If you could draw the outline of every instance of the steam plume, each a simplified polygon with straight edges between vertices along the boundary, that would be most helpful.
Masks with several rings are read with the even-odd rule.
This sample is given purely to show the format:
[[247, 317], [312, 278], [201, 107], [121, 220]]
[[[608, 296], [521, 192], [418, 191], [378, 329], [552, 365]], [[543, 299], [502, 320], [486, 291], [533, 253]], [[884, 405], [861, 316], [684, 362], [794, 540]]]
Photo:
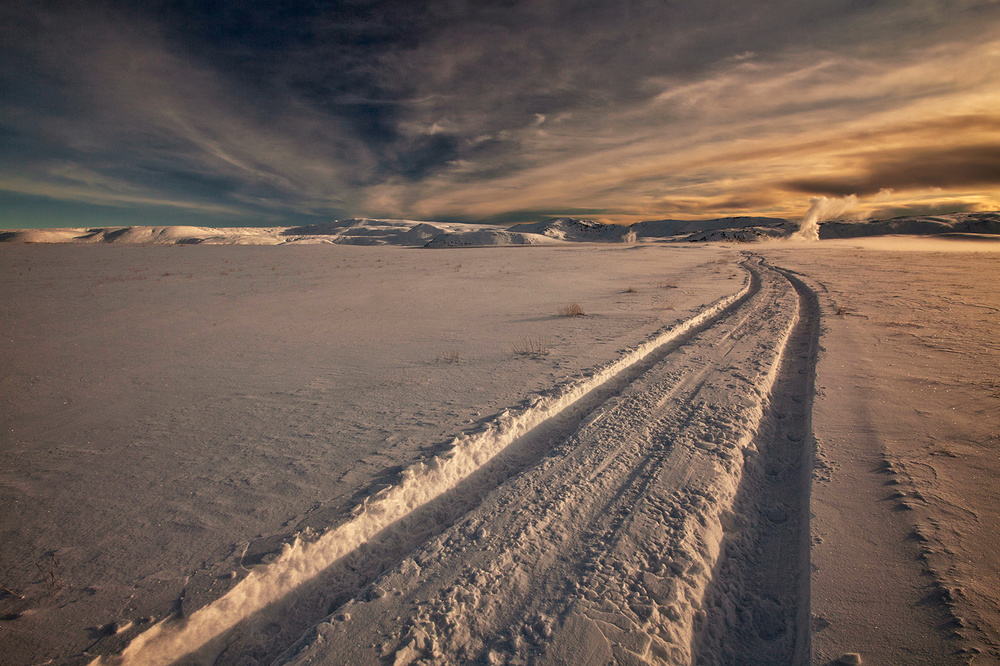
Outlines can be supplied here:
[[819, 240], [819, 223], [824, 220], [833, 219], [856, 208], [859, 202], [857, 196], [853, 194], [839, 198], [817, 197], [812, 198], [810, 207], [800, 223], [799, 230], [790, 237], [794, 240], [815, 241]]

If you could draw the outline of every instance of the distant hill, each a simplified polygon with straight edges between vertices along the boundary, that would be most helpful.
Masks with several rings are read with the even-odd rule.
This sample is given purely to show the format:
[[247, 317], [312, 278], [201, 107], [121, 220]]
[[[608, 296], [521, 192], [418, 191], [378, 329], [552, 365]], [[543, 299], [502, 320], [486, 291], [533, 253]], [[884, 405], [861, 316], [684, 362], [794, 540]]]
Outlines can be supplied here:
[[781, 235], [794, 231], [793, 226], [789, 221], [779, 218], [743, 216], [721, 218], [705, 220], [679, 220], [671, 219], [644, 221], [632, 225], [630, 229], [634, 230], [638, 238], [674, 238], [679, 236], [702, 235], [710, 232], [728, 230], [748, 230], [756, 228], [770, 230], [778, 233], [767, 233], [761, 234], [766, 236]]
[[993, 212], [983, 213], [959, 213], [931, 216], [906, 216], [887, 219], [872, 219], [855, 222], [829, 221], [820, 223], [819, 230], [820, 239], [850, 238], [881, 235], [932, 235], [955, 234], [1000, 234], [1000, 213]]
[[600, 223], [591, 220], [562, 217], [535, 223], [527, 223], [517, 224], [508, 228], [509, 232], [536, 234], [559, 240], [581, 242], [622, 242], [631, 231], [631, 227], [621, 225]]
[[[154, 227], [148, 226], [67, 229], [12, 230], [0, 232], [0, 242], [45, 243], [108, 243], [142, 245], [162, 244], [290, 244], [327, 243], [361, 245], [389, 245], [413, 247], [458, 247], [588, 242], [611, 243], [656, 242], [668, 243], [725, 241], [752, 242], [790, 236], [798, 229], [798, 223], [779, 218], [743, 216], [700, 220], [667, 219], [644, 221], [628, 226], [567, 217], [506, 226], [449, 222], [354, 218], [293, 227], [249, 228]], [[982, 213], [958, 213], [930, 216], [913, 216], [855, 221], [826, 221], [819, 224], [820, 240], [885, 235], [951, 235], [1000, 236], [1000, 212]]]

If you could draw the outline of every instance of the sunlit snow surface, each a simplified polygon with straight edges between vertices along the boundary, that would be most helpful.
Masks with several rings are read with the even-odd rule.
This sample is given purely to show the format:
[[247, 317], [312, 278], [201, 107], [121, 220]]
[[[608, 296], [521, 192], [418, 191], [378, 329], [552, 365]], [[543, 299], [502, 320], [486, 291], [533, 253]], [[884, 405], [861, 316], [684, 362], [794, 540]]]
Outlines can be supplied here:
[[[876, 663], [946, 663], [974, 650], [997, 654], [995, 547], [998, 409], [997, 262], [988, 217], [953, 216], [918, 222], [950, 229], [943, 238], [691, 243], [693, 235], [761, 239], [790, 232], [780, 221], [745, 220], [726, 227], [664, 221], [628, 232], [576, 219], [501, 228], [398, 221], [348, 221], [291, 230], [147, 228], [2, 232], [2, 261], [3, 416], [1, 652], [6, 663], [117, 661], [169, 663], [177, 659], [238, 664], [284, 659], [306, 663], [382, 663], [607, 659], [651, 662], [790, 663], [814, 653], [821, 664], [853, 651]], [[436, 246], [534, 245], [520, 250], [414, 251], [403, 246]], [[585, 316], [559, 315], [572, 302]]]

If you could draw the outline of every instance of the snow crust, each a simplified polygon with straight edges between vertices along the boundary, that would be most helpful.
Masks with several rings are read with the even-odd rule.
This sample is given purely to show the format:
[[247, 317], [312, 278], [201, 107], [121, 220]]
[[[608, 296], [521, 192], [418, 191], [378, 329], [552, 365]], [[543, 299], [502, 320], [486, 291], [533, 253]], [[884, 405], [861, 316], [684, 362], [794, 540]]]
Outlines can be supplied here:
[[[754, 457], [753, 441], [780, 364], [785, 343], [798, 318], [795, 293], [779, 274], [756, 271], [746, 288], [646, 344], [598, 375], [698, 328], [752, 294], [750, 308], [754, 328], [767, 312], [766, 335], [735, 344], [754, 358], [754, 370], [739, 376], [744, 385], [734, 401], [726, 368], [682, 358], [670, 372], [660, 362], [632, 381], [619, 402], [590, 421], [574, 436], [572, 450], [562, 451], [511, 485], [502, 488], [477, 511], [375, 583], [371, 591], [348, 604], [289, 651], [287, 663], [379, 663], [387, 655], [393, 663], [470, 661], [516, 662], [544, 658], [556, 663], [573, 663], [602, 653], [615, 661], [688, 663], [704, 596], [720, 553], [741, 479], [744, 456]], [[612, 522], [596, 569], [556, 566], [551, 557], [573, 562], [572, 543], [594, 528], [595, 509], [622, 493], [633, 492], [612, 462], [651, 454], [640, 443], [662, 452], [662, 473], [643, 478], [644, 489], [626, 515]], [[694, 400], [702, 407], [667, 429], [670, 437], [635, 440], [629, 435], [650, 428], [671, 396]], [[724, 347], [749, 319], [736, 315], [736, 329], [725, 329], [712, 342]], [[490, 637], [507, 632], [533, 639], [507, 645]], [[553, 589], [541, 572], [555, 565], [563, 578]], [[518, 501], [528, 486], [540, 494], [538, 503]], [[379, 619], [395, 616], [408, 617], [401, 629]], [[678, 477], [667, 471], [682, 459], [684, 472]], [[579, 576], [579, 587], [564, 585]]]
[[[858, 655], [866, 663], [943, 663], [1000, 659], [1000, 623], [995, 586], [998, 464], [994, 452], [1000, 402], [996, 387], [996, 252], [988, 216], [965, 214], [929, 220], [940, 240], [891, 238], [758, 243], [744, 256], [730, 243], [687, 243], [692, 236], [780, 230], [762, 224], [678, 233], [679, 244], [599, 239], [600, 227], [559, 221], [520, 234], [549, 244], [523, 251], [411, 252], [392, 246], [436, 233], [417, 222], [353, 222], [310, 234], [249, 230], [244, 234], [281, 247], [218, 247], [238, 235], [199, 229], [32, 232], [40, 242], [4, 243], [0, 327], [3, 401], [0, 554], [7, 566], [0, 601], [0, 650], [13, 665], [64, 660], [139, 663], [483, 663], [800, 663]], [[500, 231], [441, 226], [439, 237], [486, 242]], [[581, 303], [585, 317], [557, 315], [570, 300]], [[42, 242], [87, 236], [88, 247]]]
[[660, 348], [715, 316], [748, 292], [749, 281], [743, 289], [718, 301], [694, 316], [671, 327], [610, 363], [595, 370], [586, 377], [566, 382], [545, 395], [531, 396], [528, 406], [514, 410], [506, 410], [493, 420], [484, 424], [481, 432], [464, 435], [452, 441], [447, 451], [405, 470], [399, 483], [364, 499], [352, 512], [356, 517], [312, 541], [298, 539], [283, 551], [274, 562], [256, 569], [221, 599], [196, 612], [179, 626], [170, 622], [161, 624], [140, 635], [122, 654], [121, 664], [168, 664], [190, 651], [195, 651], [210, 640], [267, 605], [290, 593], [348, 553], [356, 549], [387, 527], [438, 496], [452, 489], [515, 441], [545, 421], [576, 403], [584, 396]]
[[[397, 482], [400, 471], [432, 456], [456, 436], [470, 431], [526, 398], [608, 361], [668, 324], [737, 289], [739, 271], [716, 261], [732, 254], [728, 248], [691, 248], [667, 254], [652, 246], [536, 247], [525, 252], [470, 248], [457, 252], [412, 252], [401, 248], [286, 244], [278, 247], [168, 246], [120, 244], [42, 245], [9, 243], [1, 246], [4, 289], [0, 296], [3, 378], [3, 463], [0, 557], [10, 564], [2, 584], [20, 596], [0, 598], [4, 613], [21, 614], [0, 632], [0, 649], [11, 663], [34, 663], [91, 650], [91, 655], [113, 654], [157, 620], [187, 617], [220, 597], [300, 535], [305, 542], [344, 522], [361, 499]], [[300, 610], [285, 614], [278, 634], [267, 621], [251, 642], [254, 653], [279, 654], [343, 595], [353, 596], [392, 560], [395, 546], [385, 546], [386, 562], [372, 570], [370, 543], [354, 573], [336, 568], [343, 580], [328, 597], [320, 589], [318, 615]], [[51, 594], [36, 565], [52, 569], [54, 557], [63, 577]], [[560, 317], [557, 311], [571, 300], [583, 305], [583, 317]], [[528, 338], [540, 353], [523, 355], [514, 347]], [[418, 546], [427, 527], [412, 530]]]
[[770, 246], [768, 258], [807, 276], [820, 299], [824, 328], [816, 382], [822, 388], [812, 417], [817, 440], [811, 497], [813, 615], [818, 625], [812, 638], [814, 663], [830, 662], [847, 653], [860, 653], [863, 663], [997, 663], [1000, 657], [1000, 600], [993, 573], [1000, 568], [1000, 544], [993, 526], [1000, 523], [996, 446], [1000, 441], [1000, 393], [997, 389], [1000, 348], [993, 342], [1000, 333], [1000, 283], [995, 279], [1000, 249], [995, 242], [889, 237], [822, 242], [809, 252]]

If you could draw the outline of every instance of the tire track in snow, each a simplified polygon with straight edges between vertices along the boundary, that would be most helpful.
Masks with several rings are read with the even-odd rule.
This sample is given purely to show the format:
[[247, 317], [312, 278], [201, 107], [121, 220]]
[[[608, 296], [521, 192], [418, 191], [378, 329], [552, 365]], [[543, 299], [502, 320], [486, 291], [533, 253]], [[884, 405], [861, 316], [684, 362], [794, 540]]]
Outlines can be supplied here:
[[707, 622], [702, 603], [720, 581], [715, 572], [724, 539], [741, 521], [734, 511], [745, 464], [758, 458], [756, 443], [769, 399], [787, 391], [775, 382], [800, 315], [800, 294], [783, 275], [764, 266], [752, 269], [759, 285], [752, 296], [624, 387], [599, 418], [591, 420], [536, 465], [490, 493], [479, 506], [309, 632], [283, 659], [290, 663], [500, 663], [532, 661], [556, 663], [691, 663], [698, 638], [695, 628]]
[[[448, 451], [404, 471], [400, 482], [367, 498], [356, 510], [353, 518], [314, 540], [298, 539], [269, 564], [254, 568], [248, 576], [222, 597], [185, 618], [165, 620], [136, 637], [120, 655], [95, 659], [94, 664], [170, 664], [184, 658], [196, 661], [213, 661], [218, 653], [226, 649], [224, 635], [240, 623], [291, 596], [339, 561], [373, 540], [378, 534], [454, 489], [510, 447], [561, 414], [577, 415], [566, 432], [570, 432], [602, 403], [623, 390], [681, 344], [729, 314], [760, 289], [759, 272], [754, 268], [740, 291], [711, 305], [695, 316], [673, 325], [613, 362], [595, 369], [591, 374], [561, 384], [545, 395], [534, 395], [519, 407], [502, 413], [480, 431], [458, 436]], [[265, 632], [274, 631], [273, 622], [265, 623]]]
[[753, 444], [756, 455], [748, 461], [738, 489], [720, 557], [703, 604], [705, 612], [696, 628], [695, 664], [808, 664], [811, 658], [809, 494], [813, 469], [811, 416], [818, 345], [820, 311], [817, 297], [803, 282], [787, 271], [781, 271], [799, 294], [799, 320], [789, 341], [789, 352], [782, 363], [770, 403]]

